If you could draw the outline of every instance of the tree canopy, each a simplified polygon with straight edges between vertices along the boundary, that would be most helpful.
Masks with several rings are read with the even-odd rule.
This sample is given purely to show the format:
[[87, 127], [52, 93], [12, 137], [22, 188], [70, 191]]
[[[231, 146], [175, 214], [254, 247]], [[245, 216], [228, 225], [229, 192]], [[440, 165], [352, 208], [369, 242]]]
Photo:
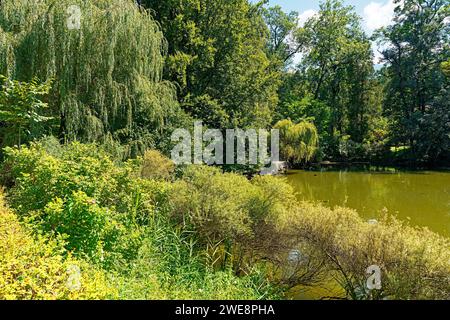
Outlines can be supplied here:
[[408, 145], [410, 149], [410, 156], [422, 160], [430, 161], [438, 158], [443, 152], [448, 152], [450, 145], [450, 117], [449, 90], [449, 79], [446, 66], [449, 60], [450, 50], [450, 24], [445, 20], [450, 14], [450, 6], [446, 0], [420, 1], [407, 0], [403, 2], [395, 1], [398, 5], [395, 11], [394, 24], [378, 31], [378, 40], [388, 48], [383, 51], [383, 57], [386, 63], [385, 71], [388, 78], [386, 87], [385, 110], [391, 121], [391, 135], [394, 143]]
[[178, 86], [179, 100], [184, 109], [195, 118], [203, 119], [206, 125], [214, 128], [241, 127], [265, 127], [271, 124], [273, 110], [277, 102], [277, 91], [280, 74], [271, 68], [272, 62], [266, 51], [268, 31], [263, 19], [261, 4], [252, 4], [246, 0], [144, 0], [140, 2], [148, 8], [152, 9], [155, 19], [160, 22], [164, 34], [168, 41], [168, 54], [166, 68], [166, 79], [174, 82]]
[[[221, 129], [234, 128], [268, 129], [281, 121], [290, 120], [294, 123], [310, 123], [316, 127], [319, 137], [318, 153], [311, 160], [374, 160], [384, 162], [402, 159], [411, 163], [448, 163], [450, 146], [449, 65], [449, 6], [446, 0], [413, 0], [395, 1], [395, 16], [392, 25], [378, 30], [370, 37], [364, 30], [355, 9], [340, 0], [323, 0], [317, 13], [300, 26], [298, 12], [284, 12], [280, 6], [270, 7], [267, 1], [229, 0], [149, 0], [53, 1], [4, 0], [0, 4], [0, 73], [19, 88], [29, 91], [27, 109], [39, 101], [48, 106], [42, 115], [51, 118], [41, 133], [56, 135], [63, 142], [75, 140], [108, 144], [113, 148], [120, 147], [125, 158], [144, 154], [148, 148], [157, 148], [168, 154], [171, 146], [170, 135], [174, 128], [190, 129], [194, 120], [201, 120], [205, 127]], [[18, 143], [11, 138], [12, 117], [0, 120], [4, 144]], [[383, 65], [374, 68], [373, 41], [378, 41], [382, 48]], [[39, 94], [31, 86], [46, 83], [53, 82], [48, 94]], [[3, 118], [13, 103], [4, 97], [6, 105]], [[390, 150], [403, 150], [400, 154]]]
[[[49, 106], [60, 121], [54, 133], [64, 140], [99, 141], [110, 139], [126, 145], [129, 155], [141, 153], [148, 147], [156, 145], [161, 137], [160, 132], [169, 128], [178, 112], [175, 87], [170, 83], [162, 80], [162, 75], [167, 43], [158, 25], [148, 13], [131, 1], [112, 0], [92, 1], [54, 1], [50, 0], [34, 1], [19, 0], [13, 1], [5, 0], [0, 5], [0, 64], [0, 73], [21, 81], [29, 81], [35, 78], [42, 80], [55, 79], [50, 93]], [[68, 8], [76, 4], [80, 9], [80, 27], [74, 29], [68, 28]]]

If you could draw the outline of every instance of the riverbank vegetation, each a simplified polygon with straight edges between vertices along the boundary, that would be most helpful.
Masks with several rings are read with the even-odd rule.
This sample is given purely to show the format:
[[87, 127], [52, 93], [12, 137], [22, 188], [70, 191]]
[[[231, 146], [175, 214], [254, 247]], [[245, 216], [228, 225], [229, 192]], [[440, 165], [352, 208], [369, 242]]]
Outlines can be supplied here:
[[[0, 299], [272, 299], [289, 298], [290, 289], [321, 284], [332, 276], [345, 293], [337, 298], [360, 299], [449, 299], [450, 241], [427, 230], [407, 226], [389, 216], [375, 224], [366, 222], [349, 208], [326, 208], [315, 203], [298, 202], [291, 186], [279, 177], [242, 176], [232, 169], [201, 166], [176, 166], [167, 158], [173, 145], [169, 138], [175, 128], [191, 129], [194, 121], [201, 120], [206, 128], [280, 129], [282, 155], [295, 166], [324, 160], [386, 162], [419, 165], [448, 165], [450, 157], [449, 52], [449, 6], [444, 0], [429, 2], [404, 0], [396, 10], [394, 24], [368, 37], [353, 9], [336, 0], [323, 0], [319, 13], [300, 27], [297, 13], [284, 13], [279, 7], [269, 8], [264, 1], [230, 0], [133, 1], [5, 0], [0, 2], [0, 109], [1, 184], [5, 189], [0, 200]], [[383, 287], [379, 290], [365, 290], [366, 268], [377, 264], [382, 270]], [[384, 43], [383, 65], [375, 71], [371, 46], [372, 39]], [[80, 10], [80, 26], [76, 24], [77, 13], [67, 9], [75, 4]]]
[[[217, 167], [189, 166], [168, 178], [156, 171], [152, 178], [141, 177], [151, 155], [126, 162], [116, 161], [98, 146], [75, 143], [62, 146], [52, 138], [43, 142], [19, 149], [7, 149], [2, 171], [2, 182], [8, 187], [7, 199], [12, 209], [2, 209], [4, 247], [0, 291], [2, 298], [127, 298], [150, 299], [180, 298], [243, 299], [265, 299], [285, 297], [286, 292], [297, 286], [309, 286], [323, 282], [332, 273], [350, 299], [386, 298], [391, 299], [448, 299], [450, 291], [448, 280], [450, 272], [449, 240], [424, 229], [409, 227], [389, 217], [375, 224], [364, 221], [352, 210], [343, 208], [329, 209], [316, 204], [297, 202], [293, 190], [283, 179], [275, 177], [256, 177], [251, 180], [234, 173], [222, 173]], [[58, 282], [68, 264], [79, 264], [82, 270], [84, 291], [72, 295], [62, 289], [51, 295], [45, 288], [62, 285]], [[366, 267], [379, 264], [383, 271], [383, 289], [374, 291], [365, 291]], [[37, 283], [29, 283], [35, 276], [36, 269], [43, 273]], [[100, 281], [101, 285], [91, 289], [91, 281]], [[97, 277], [88, 276], [92, 267]], [[10, 269], [14, 263], [24, 267]], [[14, 239], [23, 239], [23, 244]], [[297, 253], [292, 260], [292, 251]]]

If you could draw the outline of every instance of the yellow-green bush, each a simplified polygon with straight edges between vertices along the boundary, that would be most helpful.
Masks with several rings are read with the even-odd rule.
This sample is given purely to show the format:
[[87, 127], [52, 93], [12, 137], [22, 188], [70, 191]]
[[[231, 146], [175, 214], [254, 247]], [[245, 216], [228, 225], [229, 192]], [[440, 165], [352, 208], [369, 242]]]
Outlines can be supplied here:
[[[0, 197], [0, 299], [100, 299], [115, 298], [117, 294], [116, 290], [108, 284], [105, 274], [83, 262], [63, 255], [63, 250], [53, 241], [49, 241], [42, 237], [34, 238], [25, 226], [21, 225], [14, 213], [5, 207], [3, 197]], [[81, 270], [80, 287], [70, 287], [70, 270], [74, 265]]]
[[241, 175], [230, 173], [222, 173], [216, 168], [197, 166], [191, 166], [185, 170], [183, 179], [174, 183], [169, 201], [172, 205], [172, 214], [182, 223], [191, 223], [200, 236], [217, 243], [226, 240], [239, 242], [254, 237], [255, 226], [271, 216], [276, 215], [278, 211], [283, 211], [293, 204], [294, 198], [292, 188], [281, 179], [270, 177], [260, 177], [251, 181]]
[[174, 172], [175, 168], [174, 162], [169, 159], [156, 150], [147, 150], [142, 158], [141, 173], [141, 177], [145, 179], [170, 180]]
[[[96, 146], [74, 143], [58, 147], [52, 146], [52, 153], [48, 152], [42, 143], [35, 143], [20, 149], [6, 148], [6, 159], [3, 165], [3, 179], [10, 187], [8, 200], [21, 218], [30, 222], [34, 228], [49, 235], [66, 235], [65, 248], [78, 256], [86, 256], [106, 265], [117, 264], [135, 255], [140, 244], [138, 228], [131, 229], [133, 215], [129, 213], [130, 208], [128, 196], [134, 183], [133, 174], [135, 167], [133, 163], [125, 163], [120, 166], [115, 164], [108, 155]], [[135, 205], [135, 198], [130, 202]]]
[[191, 223], [201, 236], [216, 243], [226, 240], [231, 240], [249, 236], [251, 235], [251, 220], [247, 206], [248, 204], [247, 199], [253, 196], [254, 190], [248, 180], [244, 177], [233, 174], [221, 174], [205, 171], [204, 176], [192, 180], [178, 181], [175, 183], [170, 201], [173, 203], [175, 216], [180, 222], [185, 221]]
[[6, 159], [2, 166], [3, 181], [10, 187], [15, 187], [9, 199], [13, 207], [21, 214], [26, 215], [36, 210], [42, 210], [50, 202], [57, 198], [64, 199], [66, 195], [70, 195], [74, 192], [82, 191], [88, 196], [96, 199], [101, 206], [108, 206], [116, 200], [115, 195], [119, 194], [121, 188], [124, 183], [121, 178], [128, 175], [127, 167], [116, 166], [107, 154], [94, 145], [85, 145], [78, 143], [74, 143], [62, 147], [58, 155], [51, 154], [40, 144], [32, 144], [28, 147], [18, 148], [5, 148]]
[[[277, 222], [279, 233], [293, 249], [297, 245], [300, 251], [309, 250], [305, 262], [310, 268], [315, 259], [317, 268], [324, 268], [335, 276], [347, 293], [348, 298], [357, 299], [450, 299], [450, 240], [425, 229], [410, 227], [389, 216], [375, 224], [364, 221], [355, 211], [345, 208], [338, 208], [332, 209], [309, 203], [300, 203], [296, 210], [280, 215]], [[365, 290], [368, 276], [366, 272], [367, 268], [373, 265], [380, 266], [382, 273], [382, 290]], [[304, 266], [300, 262], [298, 271], [305, 273]], [[320, 274], [316, 268], [316, 275]]]
[[245, 272], [266, 255], [265, 252], [276, 249], [274, 244], [279, 238], [274, 232], [274, 226], [271, 221], [283, 212], [288, 211], [296, 203], [292, 188], [283, 179], [271, 177], [260, 177], [250, 180], [243, 176], [231, 173], [221, 173], [219, 169], [201, 166], [190, 166], [184, 170], [183, 179], [174, 183], [169, 198], [171, 206], [171, 215], [179, 225], [188, 227], [195, 231], [195, 237], [199, 245], [206, 249], [206, 258], [213, 267], [230, 265], [238, 272]]

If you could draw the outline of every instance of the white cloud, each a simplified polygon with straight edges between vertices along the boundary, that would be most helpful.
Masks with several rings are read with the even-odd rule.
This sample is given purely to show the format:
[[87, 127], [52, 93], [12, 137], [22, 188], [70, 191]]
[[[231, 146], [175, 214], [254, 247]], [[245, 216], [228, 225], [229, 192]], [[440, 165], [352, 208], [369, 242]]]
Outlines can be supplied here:
[[367, 31], [372, 32], [377, 29], [391, 24], [393, 20], [394, 14], [394, 10], [396, 6], [393, 0], [388, 0], [386, 3], [372, 2], [364, 8], [364, 18], [365, 24]]
[[311, 18], [318, 13], [317, 11], [310, 9], [312, 10], [307, 10], [300, 14], [299, 13], [298, 20], [299, 26], [303, 27], [305, 23]]

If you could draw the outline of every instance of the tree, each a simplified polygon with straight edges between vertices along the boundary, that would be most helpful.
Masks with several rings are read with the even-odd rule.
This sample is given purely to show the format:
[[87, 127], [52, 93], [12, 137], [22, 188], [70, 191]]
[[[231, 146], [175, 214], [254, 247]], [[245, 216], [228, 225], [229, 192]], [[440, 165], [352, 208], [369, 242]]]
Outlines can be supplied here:
[[[59, 119], [58, 134], [62, 141], [73, 140], [101, 142], [110, 139], [126, 145], [126, 156], [141, 154], [147, 147], [163, 144], [171, 126], [175, 125], [175, 119], [180, 116], [174, 85], [162, 80], [162, 75], [166, 45], [162, 32], [149, 14], [130, 0], [74, 1], [70, 0], [52, 1], [4, 0], [0, 4], [0, 71], [12, 79], [28, 82], [35, 77], [42, 80], [55, 79], [49, 98], [49, 107], [53, 116]], [[73, 5], [78, 6], [80, 15], [73, 11]], [[79, 18], [80, 24], [72, 22]]]
[[387, 64], [386, 69], [389, 79], [386, 87], [384, 109], [391, 120], [392, 144], [410, 146], [410, 159], [433, 162], [448, 151], [450, 135], [450, 125], [448, 121], [449, 108], [448, 101], [449, 79], [445, 74], [445, 65], [448, 61], [450, 53], [449, 39], [450, 25], [444, 21], [450, 11], [447, 0], [406, 0], [402, 2], [397, 1], [394, 24], [378, 31], [378, 40], [388, 48], [382, 52], [384, 59]]
[[187, 112], [194, 117], [203, 120], [205, 125], [213, 128], [242, 127], [266, 127], [270, 124], [272, 112], [277, 102], [278, 71], [271, 67], [273, 63], [266, 54], [268, 31], [262, 16], [262, 3], [252, 4], [245, 0], [141, 0], [143, 5], [151, 9], [155, 18], [161, 25], [168, 42], [168, 55], [165, 71], [165, 78], [178, 84], [179, 102]]
[[[331, 135], [336, 129], [343, 134], [347, 132], [357, 141], [362, 141], [363, 133], [365, 124], [364, 113], [367, 106], [365, 102], [365, 93], [367, 81], [373, 70], [370, 42], [362, 30], [359, 17], [354, 13], [352, 7], [344, 7], [340, 1], [330, 0], [321, 4], [319, 14], [307, 21], [303, 35], [306, 39], [305, 58], [300, 68], [305, 74], [314, 98], [326, 102], [332, 109], [332, 120], [329, 129]], [[348, 124], [353, 124], [356, 128], [349, 129]]]
[[283, 109], [297, 106], [303, 119], [311, 119], [317, 127], [322, 141], [321, 145], [328, 157], [334, 157], [341, 156], [339, 149], [340, 142], [345, 136], [357, 143], [362, 143], [367, 135], [369, 128], [369, 115], [372, 107], [369, 103], [372, 88], [371, 79], [374, 71], [372, 60], [371, 44], [361, 27], [360, 19], [354, 12], [353, 7], [343, 5], [339, 0], [328, 0], [320, 4], [320, 11], [306, 22], [303, 28], [295, 33], [296, 43], [301, 44], [300, 52], [303, 56], [294, 74], [287, 74], [282, 88], [278, 113], [283, 114]]
[[302, 45], [296, 42], [297, 37], [296, 35], [299, 30], [298, 12], [293, 11], [289, 13], [285, 13], [280, 6], [275, 6], [263, 10], [264, 15], [264, 19], [269, 29], [270, 34], [267, 45], [269, 56], [278, 61], [282, 67], [292, 64], [294, 55], [299, 52]]
[[46, 109], [48, 109], [48, 104], [39, 99], [48, 94], [51, 88], [50, 81], [40, 84], [34, 78], [30, 83], [14, 81], [8, 79], [0, 75], [0, 136], [4, 139], [10, 139], [13, 141], [1, 141], [0, 146], [4, 146], [16, 142], [19, 147], [22, 143], [33, 138], [38, 138], [44, 131], [43, 125], [53, 118], [45, 115]]
[[280, 129], [280, 150], [282, 158], [285, 160], [295, 164], [301, 164], [309, 162], [313, 158], [317, 151], [319, 139], [317, 130], [313, 124], [305, 121], [296, 124], [288, 119], [279, 121], [274, 127], [274, 129]]

